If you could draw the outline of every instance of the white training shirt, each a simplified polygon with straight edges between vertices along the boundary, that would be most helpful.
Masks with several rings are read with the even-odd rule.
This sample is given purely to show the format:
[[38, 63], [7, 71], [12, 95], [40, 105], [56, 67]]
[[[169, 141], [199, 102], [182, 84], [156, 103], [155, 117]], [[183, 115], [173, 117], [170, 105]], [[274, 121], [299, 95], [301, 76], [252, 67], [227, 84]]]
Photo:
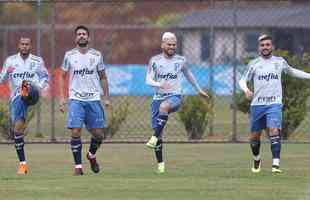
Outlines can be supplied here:
[[102, 93], [102, 88], [100, 82], [99, 72], [105, 70], [105, 66], [103, 60], [103, 58], [100, 52], [94, 49], [90, 49], [84, 54], [80, 53], [80, 51], [76, 48], [66, 52], [61, 69], [64, 71], [69, 72], [69, 99], [73, 99], [83, 101], [95, 101], [99, 100]]
[[21, 57], [20, 53], [10, 56], [5, 60], [0, 77], [0, 83], [5, 82], [3, 81], [9, 80], [11, 91], [11, 100], [13, 101], [19, 94], [19, 89], [23, 80], [31, 81], [34, 84], [40, 89], [42, 89], [48, 86], [48, 72], [45, 66], [44, 62], [42, 58], [31, 54], [25, 60]]
[[310, 79], [310, 74], [293, 68], [289, 66], [285, 59], [280, 57], [273, 56], [267, 59], [259, 57], [251, 61], [248, 65], [248, 70], [244, 74], [239, 82], [239, 84], [243, 91], [245, 91], [248, 89], [246, 83], [248, 81], [252, 81], [254, 86], [254, 95], [252, 100], [251, 105], [263, 105], [278, 104], [282, 104], [282, 89], [281, 76], [282, 72], [286, 73], [297, 78]]
[[155, 87], [155, 92], [154, 99], [161, 99], [162, 95], [167, 96], [164, 94], [177, 95], [182, 94], [181, 80], [182, 76], [182, 71], [186, 66], [186, 61], [185, 57], [178, 55], [174, 55], [174, 56], [170, 58], [166, 58], [163, 53], [157, 55], [152, 57], [149, 62], [146, 78], [146, 83], [148, 83], [148, 81], [153, 81], [159, 84], [160, 83], [166, 82], [171, 86], [170, 88], [165, 90], [161, 88], [157, 87]]

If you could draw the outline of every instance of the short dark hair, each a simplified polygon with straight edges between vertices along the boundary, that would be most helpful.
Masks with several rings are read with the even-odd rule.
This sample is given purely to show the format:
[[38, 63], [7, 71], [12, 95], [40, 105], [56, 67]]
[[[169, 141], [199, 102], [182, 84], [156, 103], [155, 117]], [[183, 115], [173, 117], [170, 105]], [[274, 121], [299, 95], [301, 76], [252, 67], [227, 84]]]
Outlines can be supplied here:
[[271, 40], [272, 42], [272, 37], [271, 36], [266, 34], [263, 34], [259, 36], [258, 41], [259, 42], [266, 40]]
[[86, 34], [89, 35], [89, 30], [86, 26], [82, 25], [80, 25], [76, 27], [75, 30], [75, 34], [77, 34], [77, 31], [80, 29], [84, 30], [88, 33]]

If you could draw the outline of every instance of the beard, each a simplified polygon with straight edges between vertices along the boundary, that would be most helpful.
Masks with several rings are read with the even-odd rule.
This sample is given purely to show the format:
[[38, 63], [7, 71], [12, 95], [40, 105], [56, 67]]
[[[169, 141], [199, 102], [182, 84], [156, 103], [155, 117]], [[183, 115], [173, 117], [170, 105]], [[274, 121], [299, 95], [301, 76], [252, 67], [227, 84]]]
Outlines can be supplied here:
[[79, 47], [86, 47], [88, 45], [88, 41], [86, 40], [79, 40], [77, 43]]
[[176, 50], [164, 50], [164, 52], [167, 56], [171, 57], [172, 56], [176, 53]]
[[266, 53], [263, 52], [267, 52], [263, 50], [262, 52], [261, 50], [261, 54], [260, 52], [261, 56], [266, 57], [266, 58], [271, 56], [272, 52], [272, 50], [271, 50]]

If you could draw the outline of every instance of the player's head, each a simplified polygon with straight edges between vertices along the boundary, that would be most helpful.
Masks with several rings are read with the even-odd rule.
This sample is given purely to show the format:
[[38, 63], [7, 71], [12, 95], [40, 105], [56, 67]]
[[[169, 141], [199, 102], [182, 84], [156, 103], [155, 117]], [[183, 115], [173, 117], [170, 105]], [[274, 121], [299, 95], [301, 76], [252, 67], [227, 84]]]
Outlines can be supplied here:
[[271, 36], [265, 34], [261, 35], [258, 39], [258, 50], [260, 55], [266, 58], [270, 57], [272, 54], [273, 49], [272, 40]]
[[176, 52], [177, 44], [177, 39], [174, 33], [169, 32], [165, 32], [162, 36], [162, 40], [161, 47], [163, 51], [163, 53], [169, 57], [173, 56]]
[[89, 30], [86, 26], [80, 25], [81, 26], [77, 26], [75, 30], [75, 36], [76, 36], [75, 40], [76, 44], [80, 47], [86, 47], [88, 44], [90, 40], [89, 34]]
[[25, 57], [29, 55], [32, 47], [31, 44], [31, 39], [29, 37], [25, 37], [24, 36], [20, 37], [18, 45], [18, 49], [21, 55]]

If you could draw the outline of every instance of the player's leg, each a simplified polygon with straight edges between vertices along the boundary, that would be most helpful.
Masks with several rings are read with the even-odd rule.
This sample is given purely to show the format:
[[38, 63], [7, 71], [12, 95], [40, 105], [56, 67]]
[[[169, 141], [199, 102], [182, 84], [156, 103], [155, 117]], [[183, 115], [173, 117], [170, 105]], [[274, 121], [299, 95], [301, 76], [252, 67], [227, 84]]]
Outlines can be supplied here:
[[272, 159], [272, 172], [279, 173], [283, 172], [280, 169], [280, 162], [281, 142], [281, 138], [282, 118], [282, 105], [272, 105], [267, 115], [267, 126], [269, 130], [269, 136], [271, 145]]
[[18, 158], [20, 162], [19, 167], [17, 174], [24, 174], [28, 173], [28, 167], [26, 161], [24, 149], [24, 137], [25, 121], [27, 113], [27, 106], [21, 99], [19, 95], [13, 102], [12, 101], [10, 106], [11, 110], [11, 118], [13, 125], [14, 138], [15, 146]]
[[91, 134], [91, 139], [88, 153], [87, 154], [87, 159], [89, 160], [91, 168], [94, 173], [99, 173], [100, 169], [98, 162], [97, 164], [96, 155], [95, 155], [102, 142], [104, 137], [104, 133], [103, 129], [105, 126], [105, 118], [104, 111], [101, 105], [100, 101], [95, 101], [93, 102], [89, 102], [86, 107], [86, 125]]
[[[148, 146], [153, 137], [156, 141], [154, 149], [155, 154], [158, 165], [158, 172], [160, 173], [164, 173], [165, 171], [165, 165], [163, 159], [163, 148], [162, 131], [168, 119], [168, 114], [174, 112], [178, 110], [182, 102], [182, 100], [181, 96], [173, 96], [169, 97], [163, 101], [152, 104], [152, 116], [153, 120], [152, 121], [152, 126], [154, 130], [154, 134], [150, 140], [147, 144]], [[156, 120], [153, 116], [157, 116]]]
[[68, 104], [68, 116], [67, 127], [72, 130], [71, 131], [71, 139], [70, 143], [73, 156], [75, 165], [74, 175], [83, 175], [82, 164], [82, 149], [81, 132], [84, 121], [85, 116], [85, 112], [83, 102], [75, 100], [70, 100]]
[[261, 157], [260, 153], [261, 139], [261, 134], [262, 130], [266, 128], [266, 117], [264, 114], [264, 110], [265, 110], [264, 106], [251, 106], [250, 114], [251, 116], [251, 121], [250, 119], [251, 125], [250, 145], [250, 146], [253, 157], [253, 165], [251, 170], [253, 173], [257, 173], [261, 171]]

